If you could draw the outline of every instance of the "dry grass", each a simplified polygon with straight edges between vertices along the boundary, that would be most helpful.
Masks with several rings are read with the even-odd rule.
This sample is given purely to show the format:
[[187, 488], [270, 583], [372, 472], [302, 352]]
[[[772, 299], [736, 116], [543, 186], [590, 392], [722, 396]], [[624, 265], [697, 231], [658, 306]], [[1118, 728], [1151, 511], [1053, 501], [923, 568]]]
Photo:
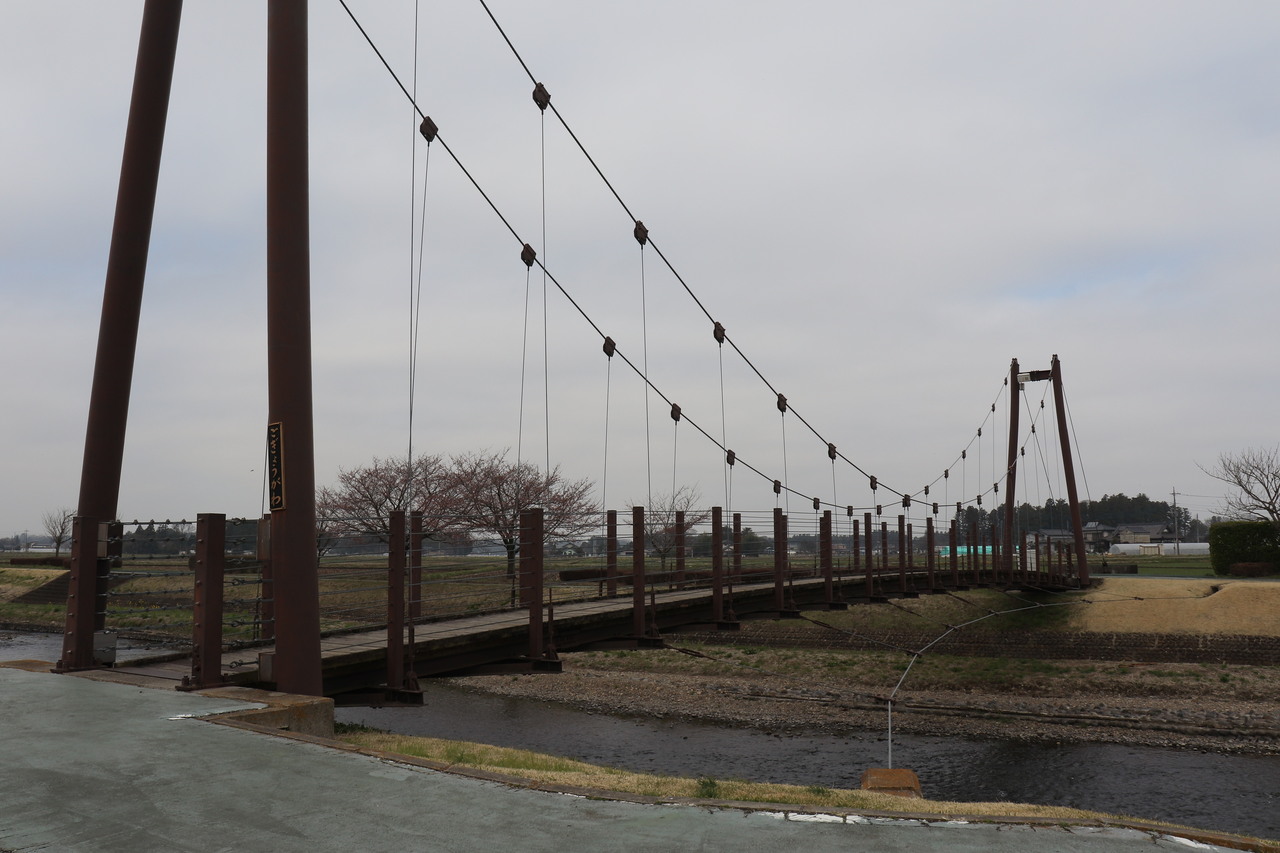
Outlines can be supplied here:
[[711, 779], [707, 777], [697, 779], [643, 774], [594, 765], [550, 755], [489, 745], [357, 730], [339, 735], [340, 741], [383, 752], [425, 759], [446, 768], [463, 768], [507, 775], [555, 788], [587, 788], [658, 798], [695, 798], [888, 812], [923, 812], [945, 816], [984, 816], [1027, 817], [1072, 820], [1109, 819], [1104, 815], [1071, 808], [1009, 803], [965, 803], [909, 799], [865, 791]]
[[7, 602], [60, 576], [66, 570], [53, 568], [47, 569], [22, 567], [24, 568], [0, 568], [0, 602]]
[[1242, 634], [1264, 636], [1280, 636], [1280, 583], [1263, 581], [1176, 579], [1106, 578], [1086, 596], [1093, 604], [1072, 609], [1070, 628], [1093, 632], [1136, 632], [1214, 634]]
[[[1262, 702], [1280, 702], [1280, 683], [1273, 668], [1215, 663], [1138, 663], [1119, 661], [1057, 660], [953, 656], [930, 654], [915, 662], [905, 686], [910, 691], [961, 691], [1026, 696], [1155, 696], [1190, 699], [1210, 690], [1217, 699]], [[592, 651], [562, 653], [566, 665], [603, 674], [637, 673], [710, 678], [755, 678], [775, 675], [838, 695], [861, 696], [882, 695], [901, 677], [909, 657], [899, 652], [888, 652], [776, 647], [693, 646], [706, 657], [684, 655], [670, 649]]]
[[820, 614], [820, 620], [847, 630], [871, 633], [896, 630], [927, 630], [979, 620], [974, 627], [986, 630], [1080, 631], [1106, 633], [1239, 634], [1280, 637], [1280, 582], [1247, 580], [1183, 578], [1106, 577], [1090, 590], [1054, 593], [1025, 590], [1008, 595], [992, 589], [975, 589], [947, 595], [931, 595], [879, 604], [858, 604], [847, 611]]

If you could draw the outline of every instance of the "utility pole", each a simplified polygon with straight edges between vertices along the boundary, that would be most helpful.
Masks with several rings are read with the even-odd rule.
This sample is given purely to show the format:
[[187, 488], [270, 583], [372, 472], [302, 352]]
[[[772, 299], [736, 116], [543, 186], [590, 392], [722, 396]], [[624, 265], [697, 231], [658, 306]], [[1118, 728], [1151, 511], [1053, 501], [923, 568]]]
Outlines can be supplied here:
[[1172, 492], [1173, 502], [1173, 529], [1175, 540], [1175, 551], [1176, 555], [1180, 556], [1180, 543], [1179, 518], [1177, 502], [1178, 493], [1175, 486]]

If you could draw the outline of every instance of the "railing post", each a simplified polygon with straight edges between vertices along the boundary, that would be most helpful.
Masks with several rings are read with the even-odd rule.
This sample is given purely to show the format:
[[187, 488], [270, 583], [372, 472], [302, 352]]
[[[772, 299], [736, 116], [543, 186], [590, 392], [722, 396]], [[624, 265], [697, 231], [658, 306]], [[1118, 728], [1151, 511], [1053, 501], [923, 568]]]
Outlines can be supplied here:
[[870, 512], [865, 512], [864, 517], [865, 536], [864, 543], [865, 548], [866, 568], [865, 591], [868, 602], [874, 598], [874, 577], [875, 573], [874, 562], [874, 550], [872, 516]]
[[773, 513], [774, 551], [774, 607], [779, 612], [786, 610], [785, 601], [785, 583], [787, 546], [786, 521], [781, 507], [775, 507]]
[[1003, 581], [1000, 562], [1001, 556], [998, 549], [998, 538], [994, 528], [988, 528], [985, 534], [987, 538], [983, 552], [983, 570], [991, 577], [994, 582], [999, 583]]
[[711, 509], [712, 536], [711, 546], [712, 552], [712, 619], [718, 625], [724, 621], [723, 600], [723, 591], [722, 587], [724, 576], [722, 512], [722, 508], [717, 506]]
[[984, 531], [979, 528], [976, 532], [978, 543], [978, 556], [981, 575], [985, 582], [990, 582], [990, 578], [988, 574], [987, 548], [984, 544], [986, 540]]
[[882, 575], [886, 575], [888, 571], [888, 527], [886, 521], [880, 521], [881, 543], [881, 557], [879, 570]]
[[543, 554], [544, 512], [542, 507], [533, 507], [520, 511], [520, 550], [521, 600], [528, 607], [529, 619], [528, 633], [529, 641], [529, 659], [542, 660], [545, 652], [543, 618], [544, 568]]
[[202, 514], [197, 515], [195, 577], [193, 611], [193, 649], [190, 679], [184, 679], [183, 686], [192, 689], [201, 689], [220, 685], [224, 682], [221, 667], [223, 628], [226, 516], [222, 514]]
[[686, 574], [685, 541], [685, 512], [681, 510], [676, 510], [674, 515], [676, 528], [674, 542], [674, 546], [676, 554], [675, 573], [676, 589], [684, 589]]
[[819, 552], [820, 570], [823, 576], [826, 603], [831, 604], [835, 602], [835, 593], [833, 571], [832, 512], [826, 509], [820, 519], [819, 528]]
[[936, 560], [936, 543], [933, 516], [926, 516], [926, 560], [927, 582], [928, 588], [932, 591], [937, 589], [935, 572]]
[[410, 578], [409, 601], [409, 617], [407, 621], [406, 662], [405, 669], [406, 689], [418, 689], [415, 657], [416, 653], [416, 636], [415, 629], [416, 621], [422, 617], [423, 602], [422, 557], [424, 538], [423, 512], [413, 510], [410, 514], [409, 547], [409, 568]]
[[422, 570], [424, 533], [423, 516], [422, 511], [412, 511], [409, 516], [410, 524], [409, 537], [409, 603], [410, 631], [412, 632], [412, 621], [422, 618], [423, 597], [422, 592]]
[[608, 510], [606, 516], [606, 587], [607, 595], [611, 598], [617, 596], [618, 570], [617, 510]]
[[268, 513], [260, 519], [257, 526], [257, 555], [260, 566], [260, 605], [258, 618], [259, 636], [263, 639], [272, 639], [275, 635], [275, 610], [273, 565], [271, 559], [271, 517]]
[[402, 510], [395, 510], [390, 513], [389, 521], [387, 611], [387, 672], [386, 683], [389, 690], [401, 690], [405, 688], [404, 651], [406, 539], [406, 513]]
[[952, 577], [952, 585], [957, 588], [961, 586], [959, 564], [959, 542], [957, 521], [953, 518], [950, 523], [949, 536], [949, 547], [950, 551], [949, 560], [949, 566]]
[[851, 520], [851, 558], [850, 571], [851, 575], [855, 576], [861, 571], [861, 537], [860, 522], [857, 520]]
[[980, 585], [982, 581], [980, 575], [978, 559], [978, 548], [979, 546], [977, 524], [972, 524], [968, 526], [967, 535], [968, 545], [967, 564], [972, 582], [976, 585]]
[[733, 555], [731, 577], [731, 582], [741, 582], [743, 567], [743, 534], [741, 513], [733, 513]]
[[907, 563], [909, 548], [904, 514], [898, 514], [897, 556], [900, 590], [903, 594], [907, 594]]
[[1027, 535], [1024, 530], [1019, 536], [1018, 545], [1018, 558], [1020, 575], [1022, 582], [1028, 582], [1030, 578], [1030, 573], [1027, 558]]
[[57, 669], [65, 671], [93, 668], [93, 640], [95, 621], [99, 551], [98, 532], [98, 520], [88, 516], [76, 516], [73, 520], [69, 586], [62, 654]]
[[645, 548], [644, 507], [637, 506], [632, 508], [633, 566], [632, 576], [633, 592], [633, 632], [636, 638], [646, 637], [647, 631], [645, 615]]

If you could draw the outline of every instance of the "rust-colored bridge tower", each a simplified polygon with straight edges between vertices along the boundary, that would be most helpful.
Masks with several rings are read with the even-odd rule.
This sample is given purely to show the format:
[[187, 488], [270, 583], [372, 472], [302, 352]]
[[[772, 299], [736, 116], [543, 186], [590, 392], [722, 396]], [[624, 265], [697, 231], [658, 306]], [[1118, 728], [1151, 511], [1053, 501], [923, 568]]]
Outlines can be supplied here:
[[1072, 528], [1076, 575], [1081, 586], [1087, 587], [1090, 582], [1082, 519], [1070, 442], [1061, 367], [1058, 355], [1053, 354], [1050, 369], [1021, 372], [1017, 358], [1012, 360], [1009, 379], [1010, 396], [1008, 460], [1004, 515], [1003, 553], [1008, 569], [1012, 572], [1015, 558], [1014, 539], [1016, 476], [1019, 453], [1018, 438], [1020, 391], [1022, 383], [1047, 380], [1052, 383], [1058, 434]]
[[[318, 585], [316, 577], [309, 275], [307, 27], [307, 0], [268, 0], [268, 161], [267, 166], [269, 427], [271, 439], [271, 559], [275, 576], [277, 635], [276, 679], [282, 691], [318, 695], [321, 691]], [[60, 670], [93, 667], [93, 633], [102, 623], [101, 602], [106, 594], [109, 536], [99, 528], [116, 517], [129, 401], [145, 273], [182, 5], [181, 0], [147, 0], [144, 9], [105, 286], [72, 551], [71, 583]]]

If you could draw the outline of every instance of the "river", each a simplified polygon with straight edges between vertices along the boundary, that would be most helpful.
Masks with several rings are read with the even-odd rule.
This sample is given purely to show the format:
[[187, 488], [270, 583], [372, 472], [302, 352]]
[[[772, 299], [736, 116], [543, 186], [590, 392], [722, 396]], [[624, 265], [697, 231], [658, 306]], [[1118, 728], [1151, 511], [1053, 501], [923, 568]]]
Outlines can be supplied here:
[[[1009, 801], [1068, 806], [1229, 832], [1280, 839], [1280, 757], [1227, 755], [1102, 744], [1029, 744], [1019, 742], [897, 735], [893, 744], [893, 765], [916, 770], [928, 798], [957, 801]], [[863, 769], [887, 765], [887, 742], [882, 732], [853, 738], [818, 735], [784, 735], [669, 720], [618, 717], [582, 712], [552, 703], [473, 692], [436, 681], [426, 681], [422, 708], [338, 708], [337, 719], [396, 732], [517, 747], [643, 772], [824, 786], [830, 788], [858, 788]], [[0, 631], [0, 661], [26, 658], [55, 661], [60, 651], [60, 636]], [[149, 654], [145, 645], [121, 642], [120, 660]]]
[[[62, 635], [55, 633], [31, 633], [0, 630], [0, 661], [28, 659], [56, 662], [61, 656]], [[158, 645], [124, 639], [119, 639], [117, 647], [117, 663], [155, 655], [167, 650]]]
[[[1229, 832], [1280, 839], [1280, 757], [1226, 755], [1107, 744], [1048, 744], [894, 735], [893, 765], [916, 770], [928, 798], [955, 801], [1009, 801], [1068, 806]], [[865, 768], [887, 766], [887, 743], [883, 734], [869, 733], [859, 739], [824, 735], [783, 735], [670, 720], [628, 718], [583, 712], [553, 703], [479, 693], [436, 682], [426, 682], [424, 707], [337, 709], [338, 720], [406, 734], [474, 741], [528, 749], [636, 771], [685, 776], [857, 788]]]

